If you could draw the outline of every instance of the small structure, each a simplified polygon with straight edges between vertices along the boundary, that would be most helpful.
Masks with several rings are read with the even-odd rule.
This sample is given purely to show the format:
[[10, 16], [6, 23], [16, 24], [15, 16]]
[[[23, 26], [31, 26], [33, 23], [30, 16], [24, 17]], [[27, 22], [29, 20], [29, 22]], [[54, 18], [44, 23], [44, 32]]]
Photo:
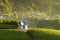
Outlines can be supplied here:
[[28, 25], [27, 20], [23, 19], [22, 21], [21, 19], [21, 30], [24, 30], [24, 32], [27, 32], [28, 28]]

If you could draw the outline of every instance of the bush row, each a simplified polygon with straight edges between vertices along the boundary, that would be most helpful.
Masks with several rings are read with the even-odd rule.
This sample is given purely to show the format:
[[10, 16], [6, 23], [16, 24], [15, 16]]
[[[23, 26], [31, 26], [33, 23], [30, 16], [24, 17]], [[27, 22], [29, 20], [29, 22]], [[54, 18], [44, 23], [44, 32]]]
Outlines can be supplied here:
[[18, 22], [17, 21], [13, 21], [5, 20], [0, 20], [0, 29], [9, 29], [14, 28], [18, 28]]

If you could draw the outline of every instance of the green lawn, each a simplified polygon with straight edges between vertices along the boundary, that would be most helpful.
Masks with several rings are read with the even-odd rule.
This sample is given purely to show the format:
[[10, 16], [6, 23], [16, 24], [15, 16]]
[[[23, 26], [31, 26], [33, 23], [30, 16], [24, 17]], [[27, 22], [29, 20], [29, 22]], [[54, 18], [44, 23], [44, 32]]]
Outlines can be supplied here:
[[1, 29], [0, 32], [0, 40], [27, 40], [26, 34], [22, 31], [18, 30], [14, 30], [10, 29], [9, 30], [7, 29]]
[[60, 40], [60, 31], [58, 30], [49, 29], [43, 28], [35, 28], [33, 29], [32, 27], [29, 31], [32, 33], [33, 37], [37, 40]]
[[[33, 28], [29, 29], [29, 31], [33, 36], [35, 40], [60, 40], [60, 31], [58, 30], [51, 29], [41, 28]], [[28, 40], [27, 36], [23, 31], [16, 29], [0, 29], [0, 40]]]

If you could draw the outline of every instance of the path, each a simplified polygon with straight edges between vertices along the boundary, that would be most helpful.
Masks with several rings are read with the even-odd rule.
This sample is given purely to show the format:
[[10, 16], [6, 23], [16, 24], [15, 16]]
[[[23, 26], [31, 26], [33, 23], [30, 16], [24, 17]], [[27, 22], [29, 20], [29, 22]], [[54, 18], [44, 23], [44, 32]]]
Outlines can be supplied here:
[[34, 38], [32, 34], [28, 31], [29, 32], [25, 32], [27, 36], [28, 40], [34, 40]]

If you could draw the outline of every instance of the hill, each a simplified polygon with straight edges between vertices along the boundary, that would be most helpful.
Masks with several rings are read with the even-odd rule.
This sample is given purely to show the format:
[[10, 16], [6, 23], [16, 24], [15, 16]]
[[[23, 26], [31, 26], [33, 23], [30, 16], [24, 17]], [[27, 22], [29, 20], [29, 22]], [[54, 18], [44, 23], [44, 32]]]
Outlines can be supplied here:
[[49, 29], [43, 28], [33, 28], [29, 30], [31, 32], [29, 33], [33, 33], [32, 34], [35, 39], [36, 40], [60, 40], [60, 30]]
[[[6, 14], [6, 13], [3, 13], [3, 11], [2, 12], [4, 16], [7, 16], [8, 15], [8, 18], [9, 18], [13, 20], [15, 19], [16, 20], [16, 19], [19, 20], [19, 18], [21, 19], [23, 17], [23, 18], [28, 18], [31, 17], [31, 18], [37, 18], [37, 19], [41, 19], [41, 18], [51, 18], [51, 19], [53, 18], [53, 19], [59, 19], [60, 18], [59, 15], [60, 15], [60, 0], [24, 0], [22, 1], [22, 0], [7, 0], [7, 1], [4, 1], [5, 2], [4, 5], [6, 5], [8, 7], [8, 9], [7, 8], [3, 10], [6, 10], [8, 13], [7, 13], [7, 15], [4, 15], [4, 14]], [[8, 12], [8, 10], [12, 10], [10, 12]], [[0, 1], [3, 2], [3, 1]], [[9, 16], [11, 16], [9, 17]], [[11, 17], [13, 17], [11, 18]], [[5, 4], [6, 3], [6, 4]], [[9, 7], [8, 6], [9, 6]], [[1, 8], [1, 7], [0, 8]], [[11, 12], [11, 13], [10, 12]], [[10, 13], [10, 14], [9, 13]], [[22, 15], [22, 16], [21, 16]], [[6, 19], [7, 19], [7, 18]]]

